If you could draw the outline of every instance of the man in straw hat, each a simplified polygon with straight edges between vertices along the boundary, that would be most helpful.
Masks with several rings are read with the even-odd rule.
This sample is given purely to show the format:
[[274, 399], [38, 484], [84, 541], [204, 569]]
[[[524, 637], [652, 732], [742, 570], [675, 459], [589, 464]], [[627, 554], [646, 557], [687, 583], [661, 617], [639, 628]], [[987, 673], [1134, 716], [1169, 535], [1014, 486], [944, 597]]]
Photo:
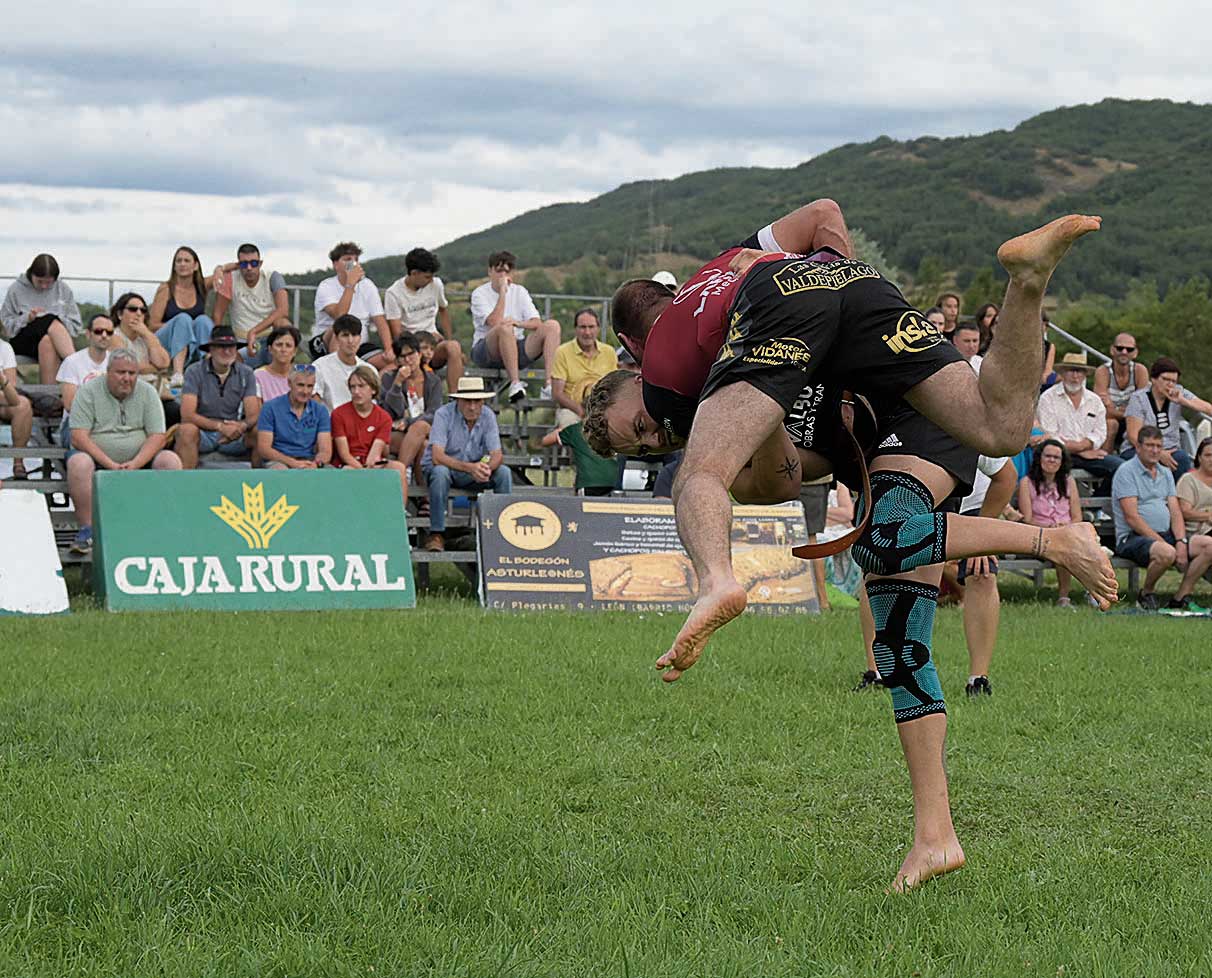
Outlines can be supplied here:
[[482, 377], [463, 376], [459, 381], [457, 390], [451, 394], [452, 400], [436, 411], [422, 465], [428, 485], [430, 508], [430, 531], [425, 550], [442, 551], [445, 545], [446, 512], [451, 487], [508, 494], [512, 488], [512, 474], [504, 463], [496, 414], [491, 410], [485, 410], [485, 402], [496, 395], [485, 388]]
[[215, 452], [234, 458], [248, 458], [256, 444], [256, 426], [260, 405], [253, 368], [240, 361], [238, 350], [241, 343], [230, 326], [220, 325], [213, 329], [209, 341], [198, 348], [208, 355], [186, 369], [181, 399], [181, 421], [176, 434], [175, 447], [185, 469], [196, 469], [200, 455]]
[[1107, 416], [1104, 401], [1086, 386], [1088, 378], [1094, 374], [1096, 368], [1087, 362], [1087, 353], [1083, 352], [1066, 353], [1056, 365], [1059, 381], [1040, 395], [1037, 413], [1039, 426], [1047, 436], [1061, 441], [1073, 461], [1073, 465], [1089, 472], [1099, 480], [1099, 494], [1108, 494], [1111, 479], [1124, 460], [1119, 456], [1105, 451], [1103, 446], [1107, 438]]

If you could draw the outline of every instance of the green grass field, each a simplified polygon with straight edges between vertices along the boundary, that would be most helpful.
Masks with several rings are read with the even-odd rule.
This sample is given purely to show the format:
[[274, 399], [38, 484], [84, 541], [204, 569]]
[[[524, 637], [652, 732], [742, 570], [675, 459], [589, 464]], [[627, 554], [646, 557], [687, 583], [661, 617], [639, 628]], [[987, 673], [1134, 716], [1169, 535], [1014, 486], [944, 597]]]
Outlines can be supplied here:
[[966, 668], [959, 612], [940, 611], [936, 647], [950, 706], [949, 766], [956, 819], [969, 867], [904, 897], [884, 895], [910, 840], [912, 809], [886, 692], [850, 693], [862, 665], [854, 611], [809, 618], [748, 618], [722, 632], [700, 666], [668, 688], [651, 667], [680, 622], [674, 617], [488, 614], [459, 597], [424, 598], [415, 613], [112, 615], [89, 609], [53, 620], [6, 619], [0, 640], [3, 813], [0, 841], [0, 975], [435, 976], [717, 976], [892, 975], [1187, 976], [1212, 973], [1206, 914], [1212, 894], [1211, 622], [1055, 611], [1020, 589], [1004, 615], [991, 699], [968, 703], [961, 694]]

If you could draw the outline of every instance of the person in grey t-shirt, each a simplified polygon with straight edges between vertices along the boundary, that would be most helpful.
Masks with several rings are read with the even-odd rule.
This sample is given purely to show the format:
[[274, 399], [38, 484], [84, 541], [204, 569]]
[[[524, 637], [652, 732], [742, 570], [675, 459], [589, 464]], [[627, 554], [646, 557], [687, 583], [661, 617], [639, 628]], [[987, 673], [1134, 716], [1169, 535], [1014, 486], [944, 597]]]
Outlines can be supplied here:
[[1125, 411], [1126, 439], [1128, 443], [1122, 454], [1129, 459], [1139, 451], [1138, 439], [1143, 426], [1155, 426], [1162, 432], [1163, 450], [1159, 463], [1171, 470], [1176, 480], [1193, 466], [1190, 456], [1180, 448], [1180, 428], [1183, 407], [1212, 415], [1212, 404], [1198, 397], [1179, 384], [1180, 370], [1178, 364], [1170, 357], [1161, 357], [1154, 361], [1150, 370], [1152, 384], [1149, 390], [1138, 391], [1129, 398]]
[[231, 324], [237, 338], [247, 343], [247, 350], [242, 354], [244, 361], [254, 368], [270, 363], [268, 347], [258, 343], [258, 338], [275, 328], [292, 326], [285, 280], [280, 273], [266, 269], [258, 247], [254, 244], [244, 243], [237, 248], [237, 262], [223, 266], [225, 272], [233, 271], [230, 290], [216, 286], [218, 293], [213, 318], [216, 325], [222, 323], [224, 315], [230, 310]]

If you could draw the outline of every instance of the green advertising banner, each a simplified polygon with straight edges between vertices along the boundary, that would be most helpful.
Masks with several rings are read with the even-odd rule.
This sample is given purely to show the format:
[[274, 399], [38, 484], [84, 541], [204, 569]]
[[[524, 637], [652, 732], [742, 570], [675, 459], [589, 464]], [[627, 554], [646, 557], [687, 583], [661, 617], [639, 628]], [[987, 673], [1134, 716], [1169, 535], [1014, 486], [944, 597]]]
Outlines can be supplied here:
[[176, 472], [98, 472], [94, 484], [94, 586], [109, 610], [294, 610], [414, 607], [415, 595], [408, 539], [398, 476], [393, 472], [325, 470], [281, 471], [248, 469]]
[[[687, 611], [697, 596], [698, 584], [692, 563], [680, 543], [671, 501], [647, 498], [614, 498], [543, 494], [531, 496], [485, 494], [478, 499], [481, 602], [487, 607], [516, 610], [563, 608], [586, 610]], [[814, 613], [820, 610], [809, 563], [792, 555], [791, 548], [807, 542], [807, 530], [800, 502], [766, 506], [733, 506], [732, 555], [734, 574], [748, 593], [749, 609], [760, 613]]]

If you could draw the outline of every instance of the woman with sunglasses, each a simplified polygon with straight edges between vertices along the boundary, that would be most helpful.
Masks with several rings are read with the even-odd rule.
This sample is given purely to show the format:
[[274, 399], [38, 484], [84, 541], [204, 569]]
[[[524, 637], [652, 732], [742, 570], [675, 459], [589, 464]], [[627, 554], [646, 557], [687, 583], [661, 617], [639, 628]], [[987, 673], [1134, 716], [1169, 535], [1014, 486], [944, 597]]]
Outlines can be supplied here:
[[[1048, 438], [1037, 447], [1029, 473], [1020, 480], [1018, 491], [1019, 509], [1025, 522], [1033, 526], [1052, 527], [1067, 525], [1081, 521], [1080, 497], [1076, 481], [1069, 476], [1071, 463], [1064, 445], [1056, 439]], [[1057, 603], [1059, 607], [1071, 607], [1069, 592], [1071, 573], [1058, 565], [1056, 571], [1059, 596]]]
[[149, 312], [149, 324], [170, 354], [173, 373], [169, 386], [178, 387], [183, 383], [183, 373], [186, 365], [195, 355], [200, 345], [207, 342], [214, 327], [214, 321], [205, 314], [207, 295], [217, 279], [221, 279], [226, 266], [218, 266], [212, 276], [203, 276], [199, 257], [193, 249], [182, 245], [175, 252], [169, 279], [158, 287]]
[[16, 355], [36, 360], [39, 365], [40, 384], [52, 384], [62, 361], [74, 352], [73, 337], [81, 331], [81, 316], [72, 292], [59, 278], [60, 272], [56, 259], [48, 254], [38, 254], [27, 270], [12, 283], [0, 308], [0, 321]]
[[118, 297], [110, 312], [110, 318], [117, 326], [118, 332], [110, 346], [111, 350], [123, 345], [134, 353], [138, 360], [140, 377], [158, 390], [165, 411], [166, 425], [171, 427], [180, 421], [179, 404], [161, 383], [161, 374], [170, 367], [170, 357], [154, 331], [147, 324], [148, 306], [143, 297], [137, 292], [127, 292]]

